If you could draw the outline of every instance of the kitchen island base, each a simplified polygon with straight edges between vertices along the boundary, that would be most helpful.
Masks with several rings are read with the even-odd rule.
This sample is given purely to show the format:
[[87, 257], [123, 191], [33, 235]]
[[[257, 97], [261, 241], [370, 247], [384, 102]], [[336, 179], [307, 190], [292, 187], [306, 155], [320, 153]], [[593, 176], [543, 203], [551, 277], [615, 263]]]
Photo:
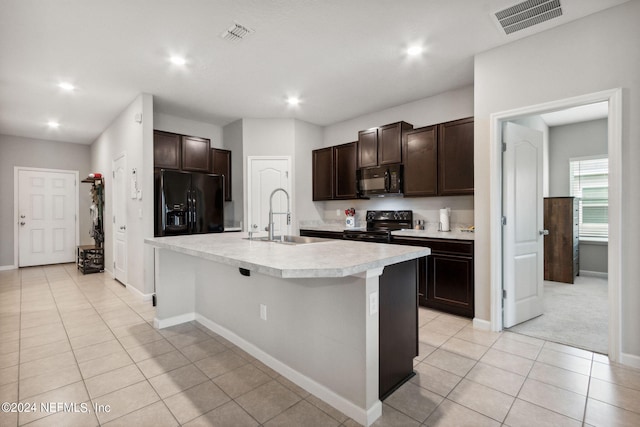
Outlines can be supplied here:
[[156, 292], [158, 304], [154, 324], [158, 329], [194, 320], [225, 338], [280, 374], [365, 426], [372, 424], [383, 413], [378, 389], [379, 371], [378, 337], [379, 317], [377, 303], [379, 292], [379, 277], [384, 268], [375, 268], [352, 276], [324, 278], [279, 278], [251, 271], [251, 276], [241, 275], [237, 267], [156, 247]]

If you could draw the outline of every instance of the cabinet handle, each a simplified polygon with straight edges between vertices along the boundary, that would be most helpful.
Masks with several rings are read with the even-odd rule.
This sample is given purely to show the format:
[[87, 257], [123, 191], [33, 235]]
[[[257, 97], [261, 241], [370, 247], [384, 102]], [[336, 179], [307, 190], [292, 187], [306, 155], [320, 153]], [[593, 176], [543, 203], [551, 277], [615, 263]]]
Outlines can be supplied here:
[[544, 236], [549, 235], [549, 230], [548, 230], [544, 229], [546, 230], [541, 230], [540, 229], [539, 234]]

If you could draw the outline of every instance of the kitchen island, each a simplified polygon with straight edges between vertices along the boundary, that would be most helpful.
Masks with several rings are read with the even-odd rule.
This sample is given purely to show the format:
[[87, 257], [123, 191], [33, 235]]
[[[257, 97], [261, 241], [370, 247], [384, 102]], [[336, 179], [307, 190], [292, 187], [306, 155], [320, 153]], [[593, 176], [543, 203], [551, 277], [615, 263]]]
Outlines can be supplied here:
[[[166, 237], [146, 239], [146, 243], [155, 246], [155, 273], [157, 304], [155, 327], [162, 328], [195, 320], [227, 339], [282, 375], [333, 406], [363, 425], [370, 425], [380, 416], [382, 409], [379, 394], [379, 341], [380, 311], [385, 303], [380, 297], [380, 277], [387, 266], [395, 266], [430, 254], [429, 248], [329, 240], [309, 244], [291, 245], [246, 239], [246, 233], [230, 233]], [[415, 293], [415, 283], [390, 283], [399, 290], [403, 287]]]

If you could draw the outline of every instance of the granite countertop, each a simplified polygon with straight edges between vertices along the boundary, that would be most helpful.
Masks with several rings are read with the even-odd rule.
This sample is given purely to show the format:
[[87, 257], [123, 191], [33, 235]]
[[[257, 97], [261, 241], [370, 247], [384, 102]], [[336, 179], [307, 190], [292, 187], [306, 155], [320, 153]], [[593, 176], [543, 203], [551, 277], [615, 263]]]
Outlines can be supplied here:
[[306, 244], [290, 245], [272, 242], [245, 239], [248, 233], [214, 233], [208, 234], [146, 238], [145, 243], [160, 248], [167, 249], [276, 277], [287, 278], [344, 277], [408, 260], [419, 258], [430, 254], [430, 248], [327, 239], [321, 242]]
[[[462, 227], [457, 226], [448, 232], [443, 232], [431, 229], [423, 230], [408, 229], [402, 230], [392, 231], [392, 236], [402, 237], [431, 238], [461, 240], [475, 240], [474, 232], [465, 232], [461, 231]], [[304, 226], [300, 226], [300, 230], [326, 231], [333, 232], [342, 232], [347, 228], [342, 224], [334, 224], [328, 223], [328, 224]], [[367, 228], [352, 228], [348, 230], [364, 230]]]

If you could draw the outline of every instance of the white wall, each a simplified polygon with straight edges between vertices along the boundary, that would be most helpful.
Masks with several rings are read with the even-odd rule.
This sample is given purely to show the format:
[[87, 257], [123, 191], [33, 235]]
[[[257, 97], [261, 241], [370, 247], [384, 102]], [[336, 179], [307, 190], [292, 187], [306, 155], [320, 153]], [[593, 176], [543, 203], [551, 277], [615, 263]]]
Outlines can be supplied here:
[[607, 118], [579, 123], [553, 127], [550, 128], [549, 143], [549, 160], [550, 197], [562, 197], [570, 195], [569, 176], [569, 162], [571, 158], [600, 155], [607, 156], [608, 145]]
[[[91, 146], [92, 169], [103, 173], [105, 177], [105, 264], [107, 271], [113, 272], [113, 247], [112, 212], [113, 181], [112, 177], [113, 161], [122, 154], [126, 154], [127, 183], [132, 169], [137, 169], [138, 182], [142, 192], [142, 200], [127, 198], [126, 210], [127, 214], [127, 286], [131, 286], [143, 294], [153, 293], [153, 265], [152, 250], [144, 244], [144, 237], [153, 237], [153, 197], [153, 101], [151, 95], [141, 94], [128, 106], [123, 111], [96, 140]], [[134, 120], [136, 114], [142, 114], [143, 120], [140, 124]]]
[[[362, 116], [325, 127], [323, 146], [331, 146], [358, 140], [358, 131], [399, 121], [405, 121], [412, 124], [416, 128], [473, 116], [473, 86], [469, 86]], [[414, 219], [425, 219], [428, 225], [436, 227], [439, 220], [439, 209], [449, 206], [452, 210], [451, 224], [469, 225], [473, 224], [474, 196], [457, 196], [451, 197], [388, 198], [365, 200], [353, 200], [314, 202], [315, 210], [307, 213], [310, 217], [299, 217], [303, 220], [315, 220], [315, 212], [319, 214], [321, 219], [326, 222], [344, 221], [344, 209], [351, 207], [356, 208], [356, 222], [363, 223], [366, 210], [381, 209], [398, 210], [413, 209]], [[311, 170], [311, 160], [309, 152], [309, 170]]]
[[[0, 206], [0, 267], [14, 266], [14, 167], [18, 166], [79, 171], [79, 180], [83, 179], [92, 171], [90, 160], [90, 147], [86, 145], [26, 138], [0, 134], [0, 199], [4, 202]], [[79, 197], [79, 244], [92, 244], [93, 240], [89, 235], [90, 224], [89, 215], [90, 198], [89, 193], [90, 185], [78, 183]]]
[[640, 212], [640, 193], [634, 190], [640, 181], [640, 170], [636, 165], [640, 157], [640, 122], [636, 119], [640, 114], [640, 51], [636, 45], [640, 37], [640, 2], [633, 1], [483, 53], [475, 57], [475, 202], [476, 248], [475, 253], [476, 315], [479, 319], [490, 320], [490, 269], [491, 265], [490, 228], [490, 163], [493, 151], [489, 133], [490, 114], [615, 88], [623, 88], [622, 169], [621, 173], [624, 195], [621, 208], [622, 216], [621, 257], [622, 351], [630, 357], [640, 358], [640, 289], [634, 279], [640, 276], [640, 231], [636, 225]]
[[[607, 119], [601, 119], [550, 128], [549, 143], [549, 167], [550, 196], [570, 196], [569, 175], [569, 162], [571, 158], [599, 155], [607, 155], [608, 146]], [[604, 243], [591, 243], [587, 241], [580, 240], [579, 248], [580, 270], [589, 272], [608, 273], [608, 245]]]
[[299, 230], [299, 219], [312, 220], [320, 220], [322, 217], [322, 211], [318, 209], [319, 206], [312, 201], [312, 151], [323, 146], [323, 128], [300, 120], [294, 120], [294, 144], [295, 152], [294, 162], [295, 180], [293, 183], [294, 194], [296, 195], [294, 212], [295, 216], [298, 221], [293, 221], [294, 226], [293, 230], [296, 235]]
[[[293, 119], [242, 119], [242, 129], [241, 133], [242, 145], [243, 168], [242, 175], [246, 178], [247, 157], [252, 156], [291, 156], [292, 166], [291, 176], [293, 204], [292, 221], [292, 233], [298, 233], [298, 222], [302, 215], [310, 215], [315, 218], [319, 215], [311, 201], [311, 150], [322, 147], [322, 128], [312, 124]], [[248, 183], [244, 181], [244, 218], [248, 217], [246, 196]], [[225, 129], [229, 128], [229, 134], [234, 133], [237, 137], [238, 131], [231, 129], [229, 124]]]
[[192, 120], [166, 114], [154, 111], [154, 129], [169, 132], [185, 135], [206, 138], [210, 139], [212, 148], [223, 148], [223, 130], [221, 126]]
[[331, 146], [358, 140], [358, 131], [400, 121], [404, 121], [412, 124], [416, 128], [472, 116], [474, 115], [473, 96], [473, 85], [462, 88], [412, 102], [354, 118], [325, 127], [324, 132], [324, 146]]
[[238, 120], [223, 127], [223, 138], [225, 142], [224, 147], [232, 152], [232, 202], [225, 202], [225, 224], [240, 226], [243, 221], [244, 207], [244, 164], [243, 143], [242, 120]]

